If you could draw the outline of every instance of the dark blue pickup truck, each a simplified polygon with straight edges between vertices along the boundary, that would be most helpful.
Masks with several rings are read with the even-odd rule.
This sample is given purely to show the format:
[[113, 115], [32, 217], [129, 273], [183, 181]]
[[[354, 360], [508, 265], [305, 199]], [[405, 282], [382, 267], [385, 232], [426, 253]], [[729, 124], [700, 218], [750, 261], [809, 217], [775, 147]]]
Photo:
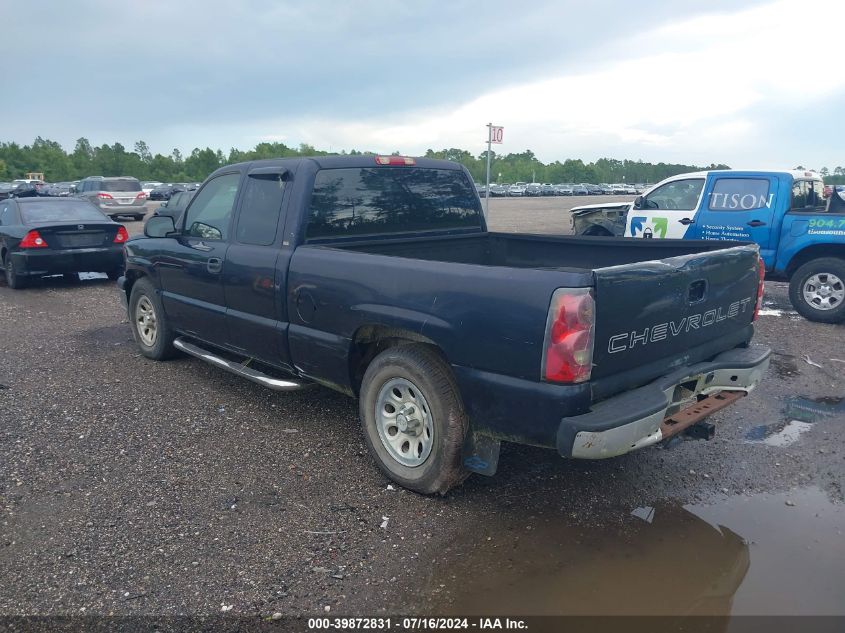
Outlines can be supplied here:
[[291, 390], [315, 383], [358, 397], [365, 439], [377, 464], [395, 482], [422, 493], [445, 492], [472, 472], [495, 473], [501, 440], [554, 448], [564, 457], [595, 459], [618, 455], [653, 444], [681, 431], [708, 436], [714, 428], [701, 419], [755, 388], [768, 366], [769, 349], [750, 344], [762, 294], [760, 261], [757, 246], [727, 242], [560, 237], [488, 232], [477, 193], [466, 169], [447, 161], [369, 155], [256, 161], [222, 167], [205, 181], [175, 226], [172, 217], [151, 217], [142, 236], [125, 244], [126, 272], [119, 282], [135, 338], [143, 355], [161, 361], [179, 350], [275, 390]]

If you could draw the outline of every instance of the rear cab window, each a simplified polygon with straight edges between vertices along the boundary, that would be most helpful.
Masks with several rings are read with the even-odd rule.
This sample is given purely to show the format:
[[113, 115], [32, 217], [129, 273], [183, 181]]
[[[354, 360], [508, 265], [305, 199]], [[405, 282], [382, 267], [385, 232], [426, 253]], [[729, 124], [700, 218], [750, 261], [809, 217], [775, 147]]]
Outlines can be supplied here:
[[483, 218], [480, 201], [474, 186], [462, 171], [445, 169], [413, 167], [384, 167], [322, 169], [316, 174], [305, 234], [306, 241], [310, 241], [341, 237], [411, 233], [424, 231], [483, 230]]

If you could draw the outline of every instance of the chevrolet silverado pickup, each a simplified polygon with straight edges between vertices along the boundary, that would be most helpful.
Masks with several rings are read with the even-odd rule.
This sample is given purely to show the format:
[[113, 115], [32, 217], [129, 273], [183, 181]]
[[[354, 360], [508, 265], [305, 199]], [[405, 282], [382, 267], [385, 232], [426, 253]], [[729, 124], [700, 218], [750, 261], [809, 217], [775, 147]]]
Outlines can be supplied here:
[[125, 244], [126, 273], [118, 283], [140, 353], [161, 361], [181, 351], [269, 388], [285, 392], [315, 383], [358, 398], [364, 438], [376, 463], [393, 482], [422, 493], [444, 493], [471, 473], [494, 474], [501, 440], [553, 448], [565, 458], [600, 459], [647, 447], [681, 431], [710, 436], [714, 427], [701, 419], [754, 389], [769, 363], [769, 348], [749, 344], [762, 295], [762, 271], [757, 246], [730, 242], [562, 237], [489, 232], [472, 179], [464, 167], [448, 161], [370, 155], [264, 160], [221, 167], [204, 182], [180, 218], [152, 217], [142, 236]]

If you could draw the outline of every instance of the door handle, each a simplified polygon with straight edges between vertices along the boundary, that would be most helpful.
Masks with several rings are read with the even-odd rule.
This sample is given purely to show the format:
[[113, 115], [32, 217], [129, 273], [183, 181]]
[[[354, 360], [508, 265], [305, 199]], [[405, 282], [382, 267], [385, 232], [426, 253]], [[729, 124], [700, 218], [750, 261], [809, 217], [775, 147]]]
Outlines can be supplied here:
[[212, 250], [212, 247], [206, 244], [202, 241], [198, 241], [200, 242], [195, 242], [189, 243], [189, 246], [194, 249], [206, 252]]
[[207, 261], [207, 269], [209, 273], [216, 274], [221, 272], [222, 268], [222, 259], [218, 258], [209, 258]]
[[683, 218], [679, 220], [678, 221], [678, 222], [685, 226], [688, 225], [695, 223], [695, 221], [689, 218]]
[[765, 226], [766, 224], [767, 223], [759, 220], [752, 220], [747, 223], [748, 226], [755, 227]]

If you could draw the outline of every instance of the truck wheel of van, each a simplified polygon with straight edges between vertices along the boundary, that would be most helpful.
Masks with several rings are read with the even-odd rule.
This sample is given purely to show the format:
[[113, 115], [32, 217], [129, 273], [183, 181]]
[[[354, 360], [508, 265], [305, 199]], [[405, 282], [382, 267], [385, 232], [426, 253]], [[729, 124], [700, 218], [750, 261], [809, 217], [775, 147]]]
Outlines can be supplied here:
[[799, 267], [791, 276], [789, 289], [790, 299], [797, 312], [809, 320], [827, 323], [835, 323], [845, 320], [845, 260], [833, 257], [813, 259]]
[[467, 417], [449, 366], [434, 350], [423, 344], [410, 344], [390, 348], [376, 357], [367, 368], [361, 386], [359, 405], [365, 440], [371, 453], [381, 470], [394, 481], [407, 488], [423, 494], [445, 493], [468, 476], [461, 463], [462, 448], [468, 425]]

